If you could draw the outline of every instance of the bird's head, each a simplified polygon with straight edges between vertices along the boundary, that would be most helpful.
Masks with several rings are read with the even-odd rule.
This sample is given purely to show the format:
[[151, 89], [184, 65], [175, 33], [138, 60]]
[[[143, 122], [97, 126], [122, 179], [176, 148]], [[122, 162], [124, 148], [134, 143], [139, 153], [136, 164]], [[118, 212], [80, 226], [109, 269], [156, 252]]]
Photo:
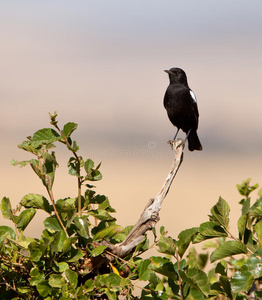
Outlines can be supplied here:
[[172, 68], [168, 70], [164, 70], [165, 72], [169, 74], [170, 83], [180, 83], [188, 85], [187, 84], [187, 78], [186, 74], [182, 69], [178, 68]]

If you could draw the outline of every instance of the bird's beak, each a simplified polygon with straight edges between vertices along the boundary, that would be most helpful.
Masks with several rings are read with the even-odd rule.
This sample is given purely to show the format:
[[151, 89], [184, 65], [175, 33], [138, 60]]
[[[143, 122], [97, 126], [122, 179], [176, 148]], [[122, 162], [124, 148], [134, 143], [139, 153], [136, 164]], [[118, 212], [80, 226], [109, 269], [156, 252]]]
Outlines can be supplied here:
[[173, 73], [169, 70], [165, 70], [163, 71], [169, 74], [171, 74]]

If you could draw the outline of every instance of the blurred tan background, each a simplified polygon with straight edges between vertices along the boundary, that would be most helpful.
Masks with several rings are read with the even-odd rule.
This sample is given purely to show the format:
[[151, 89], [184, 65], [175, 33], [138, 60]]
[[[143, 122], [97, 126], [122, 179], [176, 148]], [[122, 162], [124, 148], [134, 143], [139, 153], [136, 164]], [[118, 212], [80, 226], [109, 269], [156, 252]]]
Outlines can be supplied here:
[[[25, 194], [32, 192], [47, 195], [40, 182], [29, 167], [22, 168], [10, 166], [11, 157], [18, 160], [31, 159], [28, 154], [17, 148], [18, 144], [41, 127], [49, 127], [48, 112], [58, 111], [58, 119], [61, 127], [68, 121], [79, 123], [79, 127], [72, 137], [80, 144], [80, 154], [85, 158], [91, 157], [97, 163], [102, 162], [101, 171], [104, 179], [96, 184], [98, 193], [107, 195], [117, 212], [118, 223], [124, 226], [134, 224], [148, 200], [159, 191], [169, 170], [173, 155], [166, 141], [174, 137], [175, 129], [168, 120], [162, 102], [169, 78], [162, 70], [180, 66], [186, 71], [190, 86], [197, 96], [200, 114], [199, 135], [204, 151], [191, 153], [185, 149], [184, 161], [161, 210], [159, 226], [164, 225], [174, 238], [182, 230], [208, 220], [207, 216], [220, 195], [231, 205], [232, 231], [236, 231], [236, 222], [240, 212], [238, 202], [241, 198], [237, 193], [236, 184], [251, 176], [253, 183], [262, 183], [261, 161], [262, 103], [261, 75], [262, 71], [262, 2], [258, 0], [250, 2], [236, 0], [230, 1], [138, 1], [11, 1], [3, 0], [0, 4], [0, 54], [1, 75], [0, 86], [1, 116], [0, 120], [1, 136], [0, 156], [1, 162], [1, 197], [8, 196], [14, 207]], [[77, 195], [76, 179], [67, 174], [66, 164], [69, 157], [62, 145], [57, 148], [57, 156], [60, 166], [56, 174], [55, 195], [56, 199]], [[27, 230], [28, 235], [39, 236], [45, 215], [39, 214]], [[0, 216], [0, 225], [12, 225]]]

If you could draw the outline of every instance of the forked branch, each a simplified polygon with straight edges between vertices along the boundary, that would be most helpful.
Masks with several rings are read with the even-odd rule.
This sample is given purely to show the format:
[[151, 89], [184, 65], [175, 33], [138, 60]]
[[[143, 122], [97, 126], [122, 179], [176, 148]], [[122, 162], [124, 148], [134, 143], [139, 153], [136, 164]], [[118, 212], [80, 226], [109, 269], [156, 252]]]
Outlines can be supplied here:
[[161, 205], [167, 194], [169, 190], [175, 176], [183, 160], [183, 152], [185, 144], [185, 140], [179, 139], [176, 141], [169, 141], [170, 144], [175, 153], [174, 159], [172, 163], [172, 166], [164, 183], [160, 191], [154, 198], [150, 199], [141, 215], [139, 219], [123, 242], [119, 244], [113, 245], [106, 241], [104, 241], [100, 244], [107, 245], [109, 250], [114, 254], [120, 257], [124, 257], [132, 251], [137, 245], [143, 241], [145, 237], [144, 235], [146, 231], [151, 230], [160, 219], [159, 216], [159, 212], [161, 209]]

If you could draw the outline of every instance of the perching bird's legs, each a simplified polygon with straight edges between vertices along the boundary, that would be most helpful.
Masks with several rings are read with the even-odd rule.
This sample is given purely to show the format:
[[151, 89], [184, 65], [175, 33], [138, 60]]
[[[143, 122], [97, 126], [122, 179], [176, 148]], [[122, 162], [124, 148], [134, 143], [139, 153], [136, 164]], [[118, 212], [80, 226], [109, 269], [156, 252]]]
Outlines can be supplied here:
[[[171, 142], [171, 140], [167, 142], [171, 145], [172, 150], [173, 149], [176, 138], [180, 129], [181, 128], [178, 128], [173, 140]], [[185, 140], [180, 139], [182, 140], [180, 141], [183, 141], [184, 145], [188, 139], [188, 137], [192, 129], [192, 127], [187, 133]]]
[[173, 140], [175, 141], [175, 140], [180, 129], [181, 128], [178, 128]]
[[188, 137], [192, 129], [192, 127], [187, 133], [186, 137], [184, 141], [185, 144], [188, 139]]
[[[175, 141], [176, 138], [180, 129], [181, 128], [178, 128], [173, 140]], [[187, 140], [190, 133], [192, 129], [192, 127], [187, 133], [185, 140]]]

